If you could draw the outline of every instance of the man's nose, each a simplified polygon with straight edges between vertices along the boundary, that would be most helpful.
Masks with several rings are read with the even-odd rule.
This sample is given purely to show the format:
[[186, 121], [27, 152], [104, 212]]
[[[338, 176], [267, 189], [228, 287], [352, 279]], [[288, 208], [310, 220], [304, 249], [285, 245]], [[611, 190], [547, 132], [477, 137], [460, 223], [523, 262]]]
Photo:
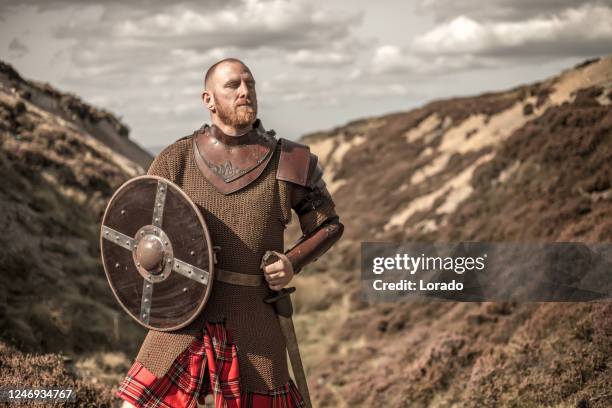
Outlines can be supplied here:
[[242, 81], [240, 86], [239, 89], [239, 97], [248, 98], [250, 95], [250, 91], [248, 86], [245, 81]]

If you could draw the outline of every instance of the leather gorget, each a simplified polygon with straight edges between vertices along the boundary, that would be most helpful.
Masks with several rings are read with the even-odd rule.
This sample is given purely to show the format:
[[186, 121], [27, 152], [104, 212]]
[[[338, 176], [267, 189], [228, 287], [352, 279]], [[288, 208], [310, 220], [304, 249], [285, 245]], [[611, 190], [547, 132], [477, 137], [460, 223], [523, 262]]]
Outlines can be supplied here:
[[275, 131], [265, 131], [258, 118], [254, 123], [252, 129], [244, 135], [232, 136], [226, 134], [214, 125], [205, 125], [193, 134], [193, 138], [195, 162], [206, 179], [221, 193], [227, 195], [248, 186], [260, 176], [272, 157], [277, 141], [274, 137]]

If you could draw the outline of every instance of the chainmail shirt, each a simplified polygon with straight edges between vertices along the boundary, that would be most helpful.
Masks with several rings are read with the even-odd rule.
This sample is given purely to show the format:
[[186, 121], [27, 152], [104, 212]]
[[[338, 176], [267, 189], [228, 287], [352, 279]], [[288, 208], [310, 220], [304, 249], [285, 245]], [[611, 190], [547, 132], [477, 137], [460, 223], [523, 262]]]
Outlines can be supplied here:
[[[280, 153], [280, 143], [277, 143], [272, 158], [259, 178], [241, 190], [225, 195], [217, 191], [202, 174], [196, 164], [193, 156], [192, 137], [186, 137], [169, 146], [160, 153], [151, 165], [148, 174], [164, 177], [180, 186], [199, 208], [209, 229], [212, 243], [222, 248], [217, 254], [218, 263], [216, 267], [245, 274], [264, 275], [259, 265], [266, 250], [284, 251], [284, 231], [292, 216], [292, 208], [303, 199], [308, 190], [296, 184], [275, 179]], [[262, 301], [270, 294], [268, 286], [253, 287], [236, 285], [215, 281], [211, 295], [201, 315], [187, 327], [175, 332], [149, 331], [136, 358], [150, 371], [158, 377], [163, 377], [177, 356], [184, 351], [194, 338], [202, 333], [204, 322], [225, 322], [237, 346], [241, 383], [245, 390], [253, 392], [268, 390], [287, 383], [289, 378], [284, 339], [273, 306]], [[299, 217], [301, 229], [306, 234], [315, 229], [327, 219], [335, 216], [334, 203], [330, 198], [319, 207]]]

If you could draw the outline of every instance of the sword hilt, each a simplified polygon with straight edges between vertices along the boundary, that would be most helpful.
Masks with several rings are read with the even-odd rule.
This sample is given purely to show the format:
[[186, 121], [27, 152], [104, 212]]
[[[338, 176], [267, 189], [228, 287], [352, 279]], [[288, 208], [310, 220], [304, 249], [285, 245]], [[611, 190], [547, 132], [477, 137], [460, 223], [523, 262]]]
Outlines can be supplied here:
[[[270, 290], [271, 295], [264, 299], [264, 303], [272, 304], [279, 315], [286, 317], [291, 317], [293, 314], [293, 309], [290, 296], [291, 293], [295, 292], [296, 288], [294, 287], [286, 287], [278, 291]], [[266, 251], [262, 259], [261, 266], [262, 269], [266, 266], [275, 262], [279, 259], [278, 255], [273, 251]]]

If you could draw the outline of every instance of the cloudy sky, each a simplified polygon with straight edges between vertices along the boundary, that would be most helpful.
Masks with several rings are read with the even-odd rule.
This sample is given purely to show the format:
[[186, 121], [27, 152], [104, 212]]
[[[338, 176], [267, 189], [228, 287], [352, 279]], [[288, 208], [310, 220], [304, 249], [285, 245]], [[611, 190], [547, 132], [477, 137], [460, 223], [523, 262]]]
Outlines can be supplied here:
[[74, 0], [3, 0], [0, 4], [0, 58], [12, 64], [24, 77], [45, 81], [119, 115], [132, 129], [131, 136], [143, 146], [163, 146], [188, 133], [210, 119], [200, 100], [203, 73], [213, 62], [228, 56], [244, 59], [256, 78], [260, 112], [265, 127], [275, 129], [279, 135], [294, 139], [305, 133], [341, 125], [353, 119], [409, 109], [436, 99], [503, 89], [545, 78], [590, 57], [612, 54], [612, 1], [530, 0], [432, 0], [398, 1], [345, 0], [335, 1], [229, 0], [168, 2], [156, 0], [82, 2]]

